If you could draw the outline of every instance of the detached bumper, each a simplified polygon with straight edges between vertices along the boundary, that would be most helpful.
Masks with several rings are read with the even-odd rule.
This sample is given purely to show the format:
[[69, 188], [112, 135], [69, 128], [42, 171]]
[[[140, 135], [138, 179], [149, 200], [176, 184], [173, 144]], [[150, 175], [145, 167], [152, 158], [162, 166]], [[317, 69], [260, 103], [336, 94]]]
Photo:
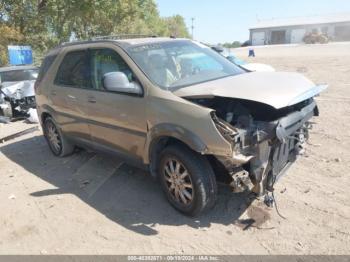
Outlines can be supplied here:
[[316, 104], [314, 101], [300, 111], [291, 114], [279, 120], [276, 130], [276, 136], [279, 140], [272, 146], [270, 162], [271, 168], [266, 179], [266, 189], [272, 192], [274, 183], [276, 183], [282, 176], [286, 174], [291, 165], [294, 163], [298, 156], [304, 151], [305, 143], [308, 138], [308, 131], [310, 127], [308, 123], [313, 116], [318, 115], [318, 109]]
[[309, 105], [305, 107], [300, 111], [299, 111], [292, 113], [285, 117], [279, 120], [276, 129], [276, 135], [279, 140], [282, 141], [286, 138], [292, 135], [314, 116], [318, 116], [318, 109], [315, 101], [312, 101]]
[[309, 121], [313, 116], [318, 115], [318, 110], [315, 101], [311, 101], [311, 103], [301, 109], [286, 116], [276, 121], [275, 138], [268, 141], [265, 141], [257, 145], [257, 150], [254, 154], [255, 157], [250, 161], [250, 176], [254, 185], [253, 191], [259, 195], [263, 195], [268, 191], [272, 191], [275, 182], [276, 182], [284, 175], [300, 154], [304, 151], [305, 143], [308, 138], [308, 131], [310, 127]]
[[[283, 176], [291, 165], [304, 150], [305, 144], [309, 136], [308, 131], [311, 126], [310, 119], [314, 116], [318, 116], [318, 109], [315, 101], [312, 99], [304, 102], [296, 106], [293, 112], [277, 120], [270, 122], [257, 121], [248, 130], [240, 130], [240, 135], [235, 137], [234, 145], [240, 145], [237, 150], [233, 151], [233, 155], [230, 157], [215, 156], [221, 162], [232, 178], [234, 182], [232, 185], [235, 192], [241, 191], [240, 188], [247, 188], [247, 184], [245, 182], [248, 174], [253, 187], [252, 191], [259, 195], [263, 195], [268, 191], [272, 191], [274, 183]], [[238, 186], [245, 184], [246, 186]]]

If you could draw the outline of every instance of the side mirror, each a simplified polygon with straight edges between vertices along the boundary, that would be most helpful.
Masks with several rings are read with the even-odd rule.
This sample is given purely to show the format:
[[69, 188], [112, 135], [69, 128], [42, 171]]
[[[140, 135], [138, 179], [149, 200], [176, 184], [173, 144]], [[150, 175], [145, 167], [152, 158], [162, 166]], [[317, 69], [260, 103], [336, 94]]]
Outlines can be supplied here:
[[107, 90], [112, 91], [126, 93], [137, 94], [141, 95], [142, 93], [142, 89], [140, 85], [136, 82], [129, 82], [129, 81], [125, 73], [121, 72], [109, 72], [111, 73], [106, 73], [103, 78], [103, 82], [104, 86]]

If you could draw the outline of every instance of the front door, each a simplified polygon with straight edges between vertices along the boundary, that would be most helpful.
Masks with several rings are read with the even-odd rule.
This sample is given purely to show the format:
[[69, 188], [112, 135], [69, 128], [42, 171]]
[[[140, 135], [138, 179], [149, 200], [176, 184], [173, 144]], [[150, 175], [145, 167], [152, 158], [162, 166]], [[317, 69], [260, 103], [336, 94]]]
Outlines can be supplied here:
[[130, 81], [136, 81], [135, 76], [127, 64], [115, 49], [103, 48], [99, 49], [90, 49], [90, 56], [91, 74], [93, 90], [89, 91], [88, 99], [89, 103], [89, 115], [92, 140], [95, 144], [99, 148], [112, 150], [125, 156], [132, 156], [141, 161], [146, 138], [146, 118], [145, 101], [144, 97], [136, 96], [132, 94], [112, 92], [105, 89], [103, 85], [103, 78], [106, 73], [113, 72], [122, 72], [126, 74]]

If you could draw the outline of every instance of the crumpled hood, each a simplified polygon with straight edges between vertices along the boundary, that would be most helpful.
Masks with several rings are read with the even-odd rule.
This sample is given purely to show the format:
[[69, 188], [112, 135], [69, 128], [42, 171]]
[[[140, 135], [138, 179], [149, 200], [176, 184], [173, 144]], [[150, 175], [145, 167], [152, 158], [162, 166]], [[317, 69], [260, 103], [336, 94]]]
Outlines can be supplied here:
[[25, 97], [28, 97], [35, 96], [34, 86], [35, 80], [27, 80], [29, 81], [9, 82], [3, 82], [2, 85], [1, 91], [9, 97], [16, 99], [21, 99]]
[[195, 85], [179, 89], [173, 92], [176, 95], [182, 97], [194, 98], [225, 97], [254, 101], [266, 104], [278, 109], [298, 103], [316, 95], [328, 87], [325, 85], [319, 85], [317, 86], [311, 81], [302, 75], [297, 73], [277, 72], [252, 72], [224, 78]]

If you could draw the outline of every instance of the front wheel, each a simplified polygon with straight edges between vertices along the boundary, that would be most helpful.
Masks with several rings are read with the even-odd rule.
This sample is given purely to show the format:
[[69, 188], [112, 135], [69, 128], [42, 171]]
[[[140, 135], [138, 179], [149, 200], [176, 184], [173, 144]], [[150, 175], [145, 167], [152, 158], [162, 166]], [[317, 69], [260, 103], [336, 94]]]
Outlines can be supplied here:
[[217, 187], [214, 173], [209, 163], [206, 158], [192, 151], [184, 146], [174, 145], [166, 148], [162, 151], [158, 168], [160, 181], [164, 192], [168, 200], [176, 209], [185, 214], [191, 216], [196, 216], [206, 210], [211, 208], [215, 203], [217, 192]]

